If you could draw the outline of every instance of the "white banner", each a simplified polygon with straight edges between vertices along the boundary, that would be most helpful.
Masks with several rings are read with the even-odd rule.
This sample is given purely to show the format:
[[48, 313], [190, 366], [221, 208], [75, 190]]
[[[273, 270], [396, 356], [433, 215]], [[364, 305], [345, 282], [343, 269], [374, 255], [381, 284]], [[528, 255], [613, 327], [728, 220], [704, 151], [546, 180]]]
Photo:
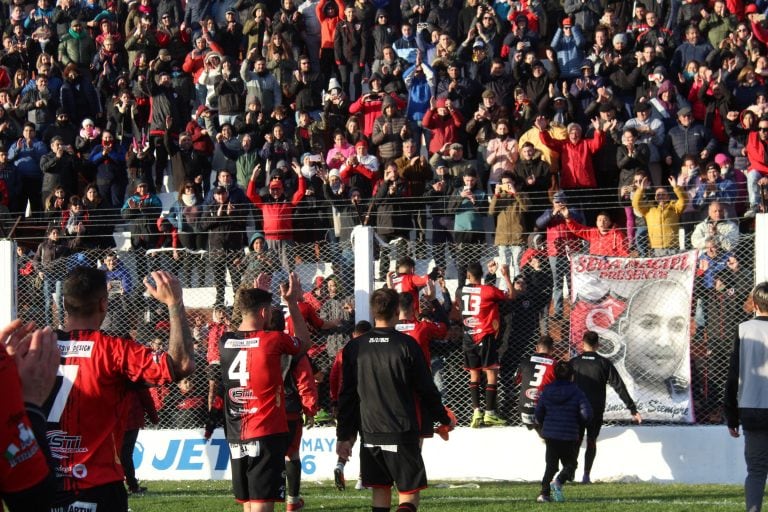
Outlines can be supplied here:
[[[134, 463], [138, 479], [143, 480], [190, 480], [227, 479], [231, 478], [229, 448], [222, 429], [217, 429], [211, 439], [207, 443], [201, 430], [141, 430], [134, 451]], [[327, 428], [315, 428], [304, 431], [300, 453], [303, 478], [326, 479], [333, 477], [333, 469], [337, 461], [335, 429]], [[356, 465], [349, 464], [348, 473], [354, 478], [357, 470]]]
[[[669, 422], [694, 422], [694, 414], [691, 393], [690, 349], [691, 302], [697, 261], [697, 250], [671, 256], [656, 258], [611, 258], [589, 255], [575, 255], [571, 261], [572, 288], [571, 297], [570, 347], [572, 356], [581, 352], [581, 338], [585, 330], [596, 331], [600, 337], [600, 353], [611, 360], [621, 375], [644, 420], [655, 420]], [[629, 412], [613, 390], [609, 388], [605, 414], [606, 419], [630, 419]]]
[[[692, 483], [724, 483], [733, 484], [743, 482], [745, 471], [743, 459], [743, 436], [736, 440], [730, 437], [724, 425], [701, 427], [656, 426], [604, 427], [599, 440], [597, 463], [591, 474], [593, 480]], [[545, 445], [537, 435], [523, 427], [486, 429], [459, 428], [452, 432], [448, 443], [437, 437], [424, 441], [423, 454], [430, 485], [440, 480], [483, 480], [540, 481], [545, 467]], [[138, 478], [143, 481], [162, 480], [217, 480], [230, 478], [228, 450], [220, 428], [214, 435], [213, 441], [206, 444], [199, 430], [141, 430], [134, 454]], [[301, 453], [303, 477], [306, 481], [331, 481], [336, 463], [334, 428], [322, 427], [305, 430]], [[348, 488], [357, 480], [359, 458], [357, 445], [345, 470]]]

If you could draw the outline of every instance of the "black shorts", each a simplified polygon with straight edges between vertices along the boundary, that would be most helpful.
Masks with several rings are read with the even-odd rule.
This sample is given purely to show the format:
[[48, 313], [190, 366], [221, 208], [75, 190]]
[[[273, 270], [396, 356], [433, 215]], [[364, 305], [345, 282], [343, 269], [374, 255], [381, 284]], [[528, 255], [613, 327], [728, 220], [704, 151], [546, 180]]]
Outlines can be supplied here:
[[603, 422], [602, 414], [592, 418], [588, 423], [580, 428], [580, 439], [584, 439], [585, 435], [586, 430], [586, 439], [597, 439], [601, 430]]
[[90, 512], [128, 512], [128, 499], [126, 490], [122, 481], [120, 481], [93, 487], [88, 489], [80, 490], [76, 494], [73, 492], [58, 492], [51, 507], [51, 512], [67, 512], [72, 509], [77, 510], [86, 510]]
[[464, 363], [465, 369], [469, 370], [486, 369], [499, 369], [498, 342], [494, 335], [486, 335], [479, 344], [475, 343], [470, 337], [465, 336], [463, 342]]
[[[413, 444], [390, 445], [386, 447], [378, 446], [367, 446], [361, 443], [360, 450], [360, 458], [361, 478], [364, 485], [368, 487], [381, 488], [389, 488], [394, 484], [397, 488], [398, 492], [406, 494], [417, 492], [427, 487], [426, 472], [418, 442]], [[395, 451], [388, 449], [392, 447]]]
[[287, 432], [263, 437], [251, 441], [240, 443], [229, 443], [233, 486], [235, 498], [239, 503], [250, 502], [281, 502], [285, 500], [285, 456], [289, 439]]

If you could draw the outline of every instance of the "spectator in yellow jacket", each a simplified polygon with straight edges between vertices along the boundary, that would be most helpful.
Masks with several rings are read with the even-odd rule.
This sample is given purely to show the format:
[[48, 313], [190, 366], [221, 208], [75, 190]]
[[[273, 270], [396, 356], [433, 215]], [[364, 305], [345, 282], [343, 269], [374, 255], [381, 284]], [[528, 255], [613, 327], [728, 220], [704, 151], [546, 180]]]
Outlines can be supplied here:
[[651, 247], [655, 256], [666, 256], [679, 252], [678, 231], [680, 217], [686, 206], [686, 196], [683, 190], [677, 186], [674, 177], [668, 179], [677, 200], [672, 202], [668, 189], [659, 186], [655, 191], [654, 200], [647, 198], [645, 193], [650, 183], [646, 176], [632, 197], [632, 207], [643, 216], [646, 222]]

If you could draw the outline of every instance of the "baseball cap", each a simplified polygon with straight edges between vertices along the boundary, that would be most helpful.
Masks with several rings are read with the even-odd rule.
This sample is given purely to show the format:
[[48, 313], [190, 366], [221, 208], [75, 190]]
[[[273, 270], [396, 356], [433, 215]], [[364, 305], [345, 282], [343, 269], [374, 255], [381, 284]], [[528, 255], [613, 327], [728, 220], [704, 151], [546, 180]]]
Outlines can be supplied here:
[[269, 188], [270, 190], [274, 189], [278, 189], [282, 190], [284, 188], [282, 180], [278, 178], [273, 178], [269, 184]]
[[562, 20], [562, 25], [563, 27], [568, 26], [572, 26], [573, 24], [573, 22], [571, 18], [567, 16]]
[[722, 153], [718, 153], [714, 158], [714, 162], [721, 166], [722, 166], [727, 163], [731, 163], [731, 160], [727, 155]]
[[684, 107], [680, 109], [679, 109], [677, 113], [678, 116], [682, 116], [691, 114], [691, 109], [688, 107]]
[[483, 48], [485, 47], [485, 43], [481, 40], [480, 39], [476, 39], [473, 44], [473, 48]]
[[567, 202], [567, 197], [564, 191], [557, 191], [553, 196], [553, 202], [556, 202], [566, 204]]
[[745, 14], [754, 14], [759, 12], [756, 4], [750, 4], [746, 6], [745, 10]]
[[225, 187], [221, 186], [218, 186], [214, 188], [213, 193], [216, 194], [220, 194], [227, 193], [227, 189]]

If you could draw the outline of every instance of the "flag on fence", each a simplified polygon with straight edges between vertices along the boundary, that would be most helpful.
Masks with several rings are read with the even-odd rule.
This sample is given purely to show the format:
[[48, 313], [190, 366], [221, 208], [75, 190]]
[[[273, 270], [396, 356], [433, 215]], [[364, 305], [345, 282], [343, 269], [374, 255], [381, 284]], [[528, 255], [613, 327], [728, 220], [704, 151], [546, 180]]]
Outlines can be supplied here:
[[[600, 337], [600, 353], [611, 360], [621, 375], [644, 420], [671, 422], [694, 422], [694, 414], [691, 394], [690, 335], [692, 293], [697, 261], [697, 251], [690, 251], [671, 256], [655, 258], [612, 258], [590, 255], [575, 255], [570, 262], [572, 276], [570, 346], [572, 355], [581, 352], [581, 339], [585, 330], [596, 331]], [[615, 420], [630, 419], [627, 409], [613, 390], [609, 388], [604, 418]]]

